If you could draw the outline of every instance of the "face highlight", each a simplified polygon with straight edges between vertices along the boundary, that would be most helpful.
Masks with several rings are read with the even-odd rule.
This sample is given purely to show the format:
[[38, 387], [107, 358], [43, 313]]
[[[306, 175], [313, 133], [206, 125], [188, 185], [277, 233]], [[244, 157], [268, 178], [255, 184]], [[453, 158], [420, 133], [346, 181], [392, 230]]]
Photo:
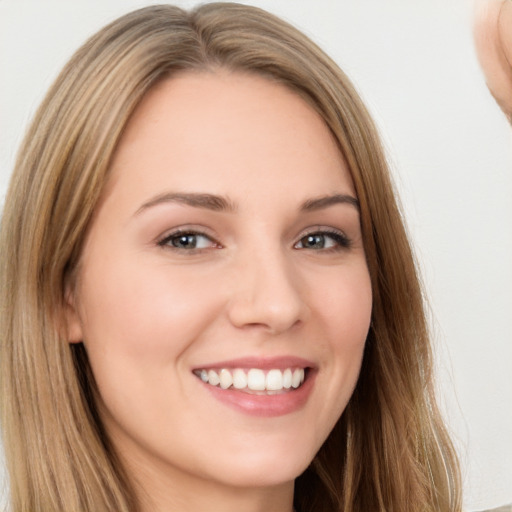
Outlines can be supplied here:
[[182, 492], [201, 480], [219, 488], [282, 487], [293, 490], [293, 480], [307, 467], [344, 410], [358, 379], [371, 313], [371, 285], [365, 259], [357, 199], [350, 173], [328, 128], [316, 112], [297, 95], [278, 84], [249, 74], [206, 73], [182, 74], [157, 85], [141, 103], [127, 127], [113, 160], [111, 178], [85, 243], [69, 325], [75, 341], [83, 340], [100, 394], [99, 410], [105, 427], [127, 467], [147, 490], [166, 479]]

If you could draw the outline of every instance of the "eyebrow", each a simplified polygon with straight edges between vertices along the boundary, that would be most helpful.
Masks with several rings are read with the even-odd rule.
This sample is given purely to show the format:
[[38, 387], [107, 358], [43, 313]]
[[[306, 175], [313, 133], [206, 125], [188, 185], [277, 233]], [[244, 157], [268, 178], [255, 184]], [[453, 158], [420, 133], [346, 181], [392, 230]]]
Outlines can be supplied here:
[[[201, 208], [213, 211], [233, 213], [237, 211], [237, 205], [226, 197], [213, 194], [203, 193], [174, 193], [171, 192], [158, 195], [142, 205], [136, 212], [137, 215], [150, 208], [161, 204], [170, 203], [178, 203], [197, 208]], [[324, 209], [337, 204], [347, 204], [353, 206], [359, 212], [360, 208], [358, 200], [354, 196], [343, 194], [333, 194], [307, 200], [301, 204], [299, 211], [308, 212]]]
[[336, 194], [332, 195], [328, 195], [317, 198], [310, 199], [306, 201], [301, 205], [300, 210], [303, 211], [314, 211], [326, 208], [338, 204], [347, 204], [355, 207], [358, 212], [360, 211], [360, 205], [358, 200], [354, 197], [350, 195], [342, 194]]
[[218, 195], [202, 193], [164, 193], [153, 198], [144, 204], [137, 210], [136, 215], [147, 209], [160, 204], [169, 203], [178, 203], [197, 208], [201, 208], [213, 211], [224, 212], [235, 212], [237, 208], [235, 204], [228, 199]]

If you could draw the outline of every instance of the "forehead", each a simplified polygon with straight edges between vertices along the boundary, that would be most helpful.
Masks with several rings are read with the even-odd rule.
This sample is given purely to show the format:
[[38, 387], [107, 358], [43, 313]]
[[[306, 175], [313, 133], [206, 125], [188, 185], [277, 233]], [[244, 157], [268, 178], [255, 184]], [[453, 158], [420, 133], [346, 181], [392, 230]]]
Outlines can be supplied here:
[[172, 180], [172, 188], [187, 189], [200, 186], [214, 192], [224, 193], [226, 185], [235, 191], [248, 191], [264, 179], [268, 185], [272, 177], [293, 183], [299, 178], [306, 184], [320, 183], [326, 188], [344, 188], [353, 193], [352, 181], [335, 139], [320, 115], [300, 96], [284, 86], [257, 75], [236, 73], [221, 70], [213, 72], [186, 72], [158, 84], [147, 94], [130, 119], [114, 157], [111, 171], [116, 182], [128, 174], [137, 181], [141, 189], [150, 188]]

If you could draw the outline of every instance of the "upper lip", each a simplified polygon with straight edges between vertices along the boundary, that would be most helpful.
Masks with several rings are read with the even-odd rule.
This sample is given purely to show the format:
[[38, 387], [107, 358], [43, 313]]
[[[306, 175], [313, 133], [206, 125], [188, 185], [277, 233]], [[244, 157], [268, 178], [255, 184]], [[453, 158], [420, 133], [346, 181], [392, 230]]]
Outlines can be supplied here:
[[194, 370], [203, 370], [225, 368], [238, 368], [245, 369], [256, 368], [264, 370], [294, 368], [312, 368], [315, 366], [313, 362], [300, 357], [292, 356], [264, 357], [252, 357], [246, 357], [215, 362], [195, 367]]

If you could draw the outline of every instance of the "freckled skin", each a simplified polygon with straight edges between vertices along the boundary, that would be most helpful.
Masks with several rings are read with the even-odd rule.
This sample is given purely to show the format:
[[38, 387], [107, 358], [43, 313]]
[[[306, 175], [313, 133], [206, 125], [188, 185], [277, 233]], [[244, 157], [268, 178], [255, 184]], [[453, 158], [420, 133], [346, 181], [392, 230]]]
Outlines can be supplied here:
[[512, 121], [512, 0], [480, 0], [476, 9], [474, 28], [474, 37], [478, 58], [485, 75], [487, 84], [491, 93], [511, 123]]
[[[291, 511], [294, 479], [308, 466], [347, 404], [357, 380], [371, 315], [372, 293], [363, 247], [357, 206], [339, 203], [312, 211], [299, 210], [304, 201], [332, 194], [355, 195], [351, 176], [331, 134], [319, 116], [297, 95], [263, 78], [222, 72], [183, 74], [159, 85], [147, 95], [130, 121], [113, 160], [112, 175], [86, 242], [69, 320], [71, 342], [84, 341], [100, 394], [100, 415], [131, 476], [141, 485], [144, 510], [210, 510], [213, 501], [220, 510]], [[307, 404], [292, 413], [270, 418], [249, 416], [214, 399], [192, 370], [235, 357], [299, 357], [313, 362], [318, 372]], [[169, 192], [213, 194], [228, 198], [236, 207], [222, 212], [169, 201], [141, 209], [149, 200]], [[346, 248], [325, 234], [325, 249], [312, 248], [301, 242], [307, 234], [325, 229], [340, 231], [351, 240]], [[177, 229], [201, 232], [197, 249], [190, 251], [168, 237]]]

